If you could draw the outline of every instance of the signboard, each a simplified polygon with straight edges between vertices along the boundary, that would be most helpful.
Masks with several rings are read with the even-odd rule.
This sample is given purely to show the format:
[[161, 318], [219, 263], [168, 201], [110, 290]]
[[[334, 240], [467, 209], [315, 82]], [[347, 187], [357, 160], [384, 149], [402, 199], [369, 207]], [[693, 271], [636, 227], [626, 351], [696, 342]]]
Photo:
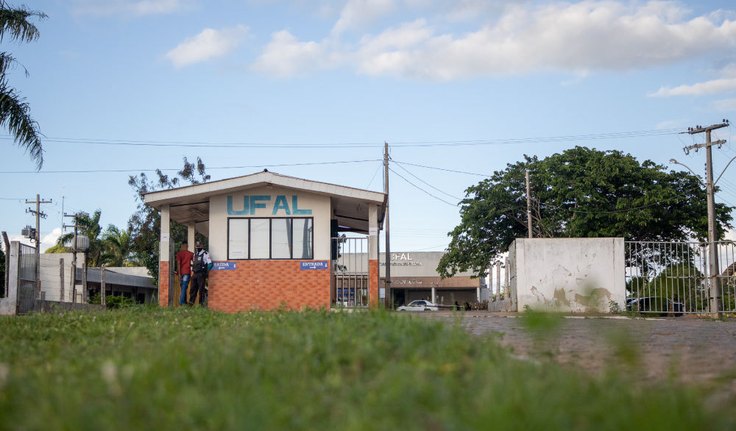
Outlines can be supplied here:
[[304, 271], [307, 270], [326, 270], [329, 268], [328, 261], [308, 261], [304, 262], [300, 262], [300, 270]]
[[234, 270], [238, 267], [237, 266], [235, 262], [213, 262], [213, 266], [212, 270]]

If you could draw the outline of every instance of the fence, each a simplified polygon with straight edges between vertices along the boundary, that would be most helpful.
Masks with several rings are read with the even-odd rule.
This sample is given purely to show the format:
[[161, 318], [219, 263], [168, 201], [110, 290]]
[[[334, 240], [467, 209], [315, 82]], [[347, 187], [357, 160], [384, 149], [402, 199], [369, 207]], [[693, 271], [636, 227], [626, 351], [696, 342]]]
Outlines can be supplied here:
[[37, 283], [36, 279], [38, 262], [35, 248], [24, 244], [19, 244], [18, 271], [18, 298], [17, 311], [19, 315], [33, 311], [37, 293]]
[[369, 271], [368, 264], [368, 238], [362, 237], [342, 237], [332, 238], [336, 253], [336, 258], [334, 262], [335, 290], [334, 295], [336, 305], [340, 307], [367, 307], [369, 303], [368, 293], [369, 289], [368, 275]]
[[709, 275], [709, 258], [707, 243], [693, 242], [626, 242], [626, 310], [643, 314], [664, 315], [700, 314], [718, 311], [728, 313], [736, 313], [736, 245], [732, 242], [721, 242], [717, 244], [718, 269], [716, 274]]

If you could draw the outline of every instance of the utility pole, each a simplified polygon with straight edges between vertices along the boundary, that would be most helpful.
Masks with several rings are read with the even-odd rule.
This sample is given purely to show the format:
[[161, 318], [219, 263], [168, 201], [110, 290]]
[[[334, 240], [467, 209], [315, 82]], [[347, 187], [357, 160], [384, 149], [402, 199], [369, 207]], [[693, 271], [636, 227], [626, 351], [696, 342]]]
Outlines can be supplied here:
[[35, 294], [35, 298], [40, 298], [41, 287], [40, 272], [40, 218], [46, 218], [47, 214], [42, 212], [40, 208], [40, 204], [47, 204], [52, 203], [52, 200], [41, 200], [40, 195], [37, 193], [35, 201], [26, 199], [25, 204], [35, 204], [35, 210], [30, 208], [26, 209], [26, 213], [31, 213], [35, 215], [36, 223], [35, 239], [36, 247], [36, 260], [35, 275], [36, 281]]
[[385, 217], [385, 240], [386, 244], [385, 259], [385, 276], [384, 280], [385, 300], [385, 306], [388, 308], [392, 306], [391, 277], [391, 260], [390, 247], [389, 202], [389, 150], [388, 143], [384, 142], [384, 192], [386, 196]]
[[527, 222], [528, 238], [533, 238], [532, 227], [532, 223], [531, 200], [531, 192], [529, 171], [528, 168], [525, 172], [526, 193], [527, 211]]
[[701, 148], [706, 148], [706, 184], [708, 228], [709, 269], [710, 289], [709, 295], [710, 299], [709, 304], [710, 312], [714, 314], [720, 314], [721, 310], [720, 303], [720, 282], [719, 278], [720, 270], [719, 265], [717, 241], [718, 237], [716, 230], [716, 217], [714, 197], [714, 188], [712, 158], [712, 145], [721, 145], [725, 143], [725, 140], [711, 141], [711, 131], [729, 126], [728, 120], [723, 120], [723, 122], [705, 127], [699, 125], [694, 127], [688, 128], [688, 134], [692, 135], [705, 133], [706, 139], [705, 143], [693, 145], [683, 148], [687, 155], [691, 149], [697, 150]]
[[64, 230], [68, 227], [73, 227], [74, 229], [73, 244], [72, 249], [73, 255], [71, 271], [70, 284], [70, 291], [72, 295], [72, 303], [76, 303], [76, 276], [77, 254], [77, 247], [78, 225], [78, 214], [69, 214], [63, 213], [63, 217], [72, 218], [74, 219], [74, 225], [70, 226], [66, 225], [62, 225]]

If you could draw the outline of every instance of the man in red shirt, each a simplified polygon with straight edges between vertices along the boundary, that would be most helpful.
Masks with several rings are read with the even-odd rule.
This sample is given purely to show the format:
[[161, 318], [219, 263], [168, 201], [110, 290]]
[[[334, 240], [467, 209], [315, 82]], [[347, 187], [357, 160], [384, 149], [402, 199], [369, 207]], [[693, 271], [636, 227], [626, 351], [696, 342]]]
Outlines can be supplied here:
[[181, 292], [179, 301], [181, 306], [187, 304], [187, 288], [188, 288], [191, 276], [191, 264], [193, 256], [192, 252], [188, 250], [188, 244], [185, 242], [181, 244], [180, 249], [176, 254], [176, 269], [175, 274], [178, 274], [180, 278]]

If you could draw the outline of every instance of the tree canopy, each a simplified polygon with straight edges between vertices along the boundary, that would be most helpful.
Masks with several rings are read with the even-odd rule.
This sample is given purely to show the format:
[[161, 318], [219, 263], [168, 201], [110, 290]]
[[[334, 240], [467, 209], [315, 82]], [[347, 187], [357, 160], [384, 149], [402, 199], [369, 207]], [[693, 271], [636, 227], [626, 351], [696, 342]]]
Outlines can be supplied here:
[[[706, 194], [699, 178], [689, 173], [669, 170], [649, 160], [639, 163], [633, 156], [617, 151], [601, 151], [584, 147], [576, 147], [542, 159], [526, 156], [523, 161], [508, 165], [505, 170], [496, 172], [489, 178], [466, 189], [465, 199], [461, 201], [461, 222], [448, 235], [452, 238], [447, 251], [437, 269], [445, 277], [467, 270], [483, 275], [491, 261], [505, 251], [516, 238], [527, 237], [527, 215], [525, 171], [529, 170], [531, 178], [533, 237], [621, 237], [635, 241], [677, 241], [695, 239], [701, 240], [707, 237], [707, 217]], [[731, 227], [731, 207], [718, 203], [716, 209], [718, 238], [722, 238], [727, 228]]]
[[[141, 263], [147, 268], [154, 279], [158, 280], [159, 252], [160, 224], [160, 213], [144, 203], [142, 198], [143, 194], [157, 190], [175, 188], [182, 182], [193, 184], [203, 183], [210, 179], [210, 175], [206, 174], [205, 165], [198, 156], [196, 163], [189, 162], [185, 156], [182, 170], [178, 171], [176, 176], [170, 177], [157, 168], [155, 181], [150, 180], [145, 173], [129, 177], [129, 184], [135, 191], [137, 203], [137, 211], [129, 218], [128, 227], [132, 240], [132, 251]], [[175, 243], [180, 243], [187, 240], [187, 227], [172, 221], [170, 225], [170, 239]], [[204, 240], [200, 235], [199, 239]]]
[[[38, 170], [43, 166], [43, 152], [40, 129], [36, 121], [30, 116], [30, 107], [21, 96], [8, 82], [7, 73], [11, 67], [17, 64], [15, 58], [7, 52], [0, 52], [0, 126], [7, 129], [14, 138], [15, 142], [29, 152], [31, 157], [36, 163]], [[37, 39], [40, 34], [38, 28], [29, 20], [33, 18], [46, 19], [45, 13], [29, 10], [24, 7], [9, 7], [5, 1], [0, 1], [0, 40], [10, 39], [12, 41], [31, 42]]]

